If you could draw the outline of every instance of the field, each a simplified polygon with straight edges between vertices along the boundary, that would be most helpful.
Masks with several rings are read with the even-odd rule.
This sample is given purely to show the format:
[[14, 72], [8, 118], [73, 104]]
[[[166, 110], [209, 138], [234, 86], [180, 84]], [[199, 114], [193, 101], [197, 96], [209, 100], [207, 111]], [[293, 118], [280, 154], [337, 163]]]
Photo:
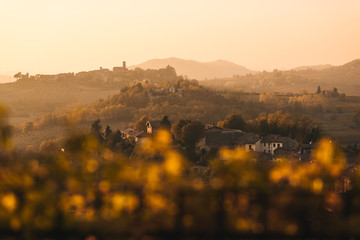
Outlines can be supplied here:
[[10, 110], [10, 124], [19, 125], [24, 122], [36, 119], [50, 113], [66, 111], [76, 105], [91, 103], [100, 98], [103, 98], [120, 92], [120, 86], [112, 85], [94, 86], [84, 85], [76, 83], [49, 81], [44, 81], [42, 82], [37, 82], [35, 87], [31, 82], [0, 84], [0, 102], [4, 103]]
[[[72, 134], [79, 133], [85, 131], [89, 131], [90, 129], [91, 123], [86, 124], [82, 123], [72, 127], [66, 126], [45, 127], [40, 129], [35, 129], [28, 132], [16, 131], [12, 139], [12, 140], [15, 145], [16, 149], [23, 150], [30, 146], [37, 150], [42, 142], [45, 140], [58, 140], [62, 141], [63, 139], [72, 135]], [[104, 129], [108, 125], [111, 127], [112, 131], [115, 131], [127, 128], [129, 123], [119, 122], [113, 121], [111, 122], [102, 122], [101, 124]]]
[[360, 128], [355, 126], [353, 121], [353, 117], [356, 112], [360, 111], [360, 97], [356, 96], [349, 96], [344, 99], [340, 100], [334, 99], [329, 98], [329, 104], [331, 111], [326, 111], [321, 118], [315, 118], [315, 120], [320, 121], [325, 132], [329, 135], [334, 137], [339, 140], [341, 144], [345, 146], [349, 144], [354, 144], [360, 142]]

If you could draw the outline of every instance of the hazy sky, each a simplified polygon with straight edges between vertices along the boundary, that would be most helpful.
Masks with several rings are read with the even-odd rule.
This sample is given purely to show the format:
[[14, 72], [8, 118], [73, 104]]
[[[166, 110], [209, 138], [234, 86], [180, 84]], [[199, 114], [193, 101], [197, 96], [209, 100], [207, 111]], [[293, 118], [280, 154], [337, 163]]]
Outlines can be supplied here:
[[140, 63], [153, 58], [175, 57], [203, 61], [222, 59], [228, 60], [255, 70], [271, 70], [275, 68], [282, 69], [305, 65], [328, 63], [338, 65], [360, 57], [360, 0], [280, 0], [276, 1], [236, 0], [131, 0], [125, 1], [117, 0], [0, 0], [0, 74], [13, 74], [19, 71], [32, 74], [41, 73], [75, 72], [119, 65], [125, 60], [131, 65]]

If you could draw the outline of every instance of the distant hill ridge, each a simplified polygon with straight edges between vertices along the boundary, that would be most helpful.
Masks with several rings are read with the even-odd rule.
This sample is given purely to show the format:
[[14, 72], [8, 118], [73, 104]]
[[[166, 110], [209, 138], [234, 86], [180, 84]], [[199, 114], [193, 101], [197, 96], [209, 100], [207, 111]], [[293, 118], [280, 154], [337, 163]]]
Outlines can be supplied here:
[[235, 76], [231, 78], [217, 79], [211, 79], [202, 82], [202, 85], [218, 89], [241, 89], [246, 91], [267, 92], [291, 92], [296, 93], [304, 89], [310, 91], [315, 91], [318, 86], [321, 86], [321, 89], [331, 89], [336, 88], [348, 95], [360, 96], [360, 59], [356, 59], [344, 64], [336, 66], [321, 65], [313, 66], [307, 66], [296, 68], [290, 70], [274, 71], [267, 72], [265, 71], [250, 75], [240, 76]]
[[338, 68], [355, 70], [360, 70], [360, 59], [356, 59], [352, 61], [340, 66], [338, 66]]
[[234, 75], [245, 75], [254, 72], [242, 66], [228, 61], [223, 60], [219, 60], [211, 62], [200, 62], [192, 60], [187, 60], [171, 57], [173, 58], [157, 59], [153, 59], [137, 65], [132, 66], [129, 68], [134, 68], [138, 67], [144, 69], [156, 69], [163, 68], [169, 65], [176, 69], [177, 74], [181, 75], [185, 75], [189, 78], [194, 78], [198, 80], [202, 80], [206, 79], [217, 78], [231, 77]]
[[333, 65], [328, 64], [324, 64], [308, 66], [302, 66], [291, 69], [297, 71], [310, 70], [320, 71], [325, 70], [336, 70], [340, 71], [353, 70], [360, 70], [360, 59], [356, 59], [354, 60], [349, 62], [342, 65], [335, 66]]
[[318, 65], [304, 66], [302, 66], [291, 69], [296, 71], [311, 70], [319, 71], [333, 67], [332, 65], [328, 64], [322, 64]]

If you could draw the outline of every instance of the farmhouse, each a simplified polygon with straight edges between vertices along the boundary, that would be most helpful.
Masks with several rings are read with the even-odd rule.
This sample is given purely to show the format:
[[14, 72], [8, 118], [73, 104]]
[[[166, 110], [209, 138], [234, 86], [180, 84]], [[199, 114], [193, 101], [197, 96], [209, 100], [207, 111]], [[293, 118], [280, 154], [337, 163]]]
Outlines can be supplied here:
[[269, 154], [274, 157], [275, 153], [275, 150], [281, 148], [283, 153], [285, 151], [295, 153], [298, 147], [298, 143], [294, 140], [287, 137], [283, 137], [279, 135], [271, 135], [261, 138], [257, 134], [253, 133], [247, 133], [240, 130], [232, 129], [222, 129], [214, 126], [210, 126], [206, 129], [205, 136], [205, 141], [201, 143], [201, 147], [206, 148], [217, 148], [226, 147], [230, 148], [241, 147], [245, 148], [248, 151], [260, 152]]

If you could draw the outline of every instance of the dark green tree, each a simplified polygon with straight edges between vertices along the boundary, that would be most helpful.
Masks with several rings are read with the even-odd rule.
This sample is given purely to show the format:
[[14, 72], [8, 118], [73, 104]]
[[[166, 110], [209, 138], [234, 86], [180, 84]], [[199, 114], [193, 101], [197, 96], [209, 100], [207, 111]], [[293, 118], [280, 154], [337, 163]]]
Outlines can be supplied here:
[[270, 130], [270, 128], [267, 120], [266, 119], [262, 119], [259, 124], [259, 135], [262, 136], [267, 136], [269, 134]]
[[101, 131], [102, 131], [102, 127], [100, 121], [100, 119], [98, 119], [94, 121], [91, 126], [91, 133], [94, 137], [98, 139], [99, 142], [104, 142], [104, 140], [105, 140], [103, 135]]
[[228, 115], [225, 120], [221, 122], [219, 126], [224, 128], [233, 129], [237, 129], [244, 130], [246, 126], [246, 123], [241, 114], [230, 114], [232, 115]]
[[205, 131], [205, 127], [201, 122], [197, 121], [191, 121], [191, 122], [183, 126], [182, 130], [182, 134], [181, 141], [187, 148], [191, 149], [195, 149], [196, 144], [203, 138]]
[[109, 140], [110, 136], [111, 138], [112, 132], [112, 131], [109, 125], [107, 125], [105, 131], [105, 139], [108, 140]]
[[317, 89], [317, 94], [320, 94], [321, 93], [321, 89], [319, 85]]
[[168, 116], [165, 115], [162, 119], [160, 123], [162, 127], [163, 128], [169, 130], [171, 129], [171, 123], [168, 117]]

